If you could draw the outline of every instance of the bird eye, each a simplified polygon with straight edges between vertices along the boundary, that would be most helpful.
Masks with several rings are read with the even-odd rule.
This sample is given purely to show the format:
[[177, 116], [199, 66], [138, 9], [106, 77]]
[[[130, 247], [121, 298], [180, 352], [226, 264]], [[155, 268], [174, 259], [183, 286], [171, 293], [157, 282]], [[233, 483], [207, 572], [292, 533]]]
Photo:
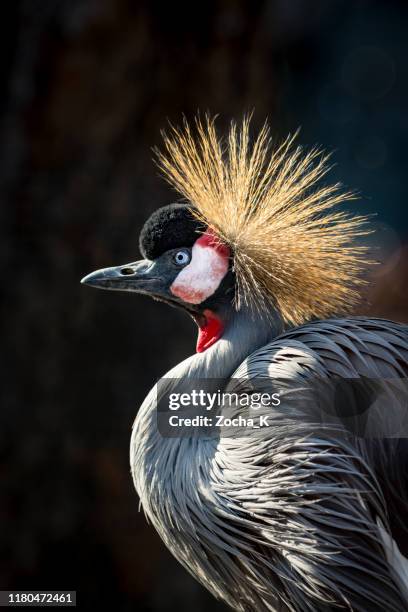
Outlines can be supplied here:
[[180, 266], [184, 266], [190, 262], [190, 255], [188, 251], [184, 250], [175, 253], [173, 257], [175, 263]]

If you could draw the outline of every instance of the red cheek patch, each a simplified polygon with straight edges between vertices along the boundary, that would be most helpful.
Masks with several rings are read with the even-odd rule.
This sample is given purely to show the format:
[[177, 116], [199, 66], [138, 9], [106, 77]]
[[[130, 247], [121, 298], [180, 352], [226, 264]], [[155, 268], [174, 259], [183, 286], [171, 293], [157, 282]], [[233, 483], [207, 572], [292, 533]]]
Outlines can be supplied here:
[[172, 293], [187, 303], [195, 304], [199, 304], [215, 293], [222, 281], [228, 270], [230, 250], [226, 245], [222, 244], [209, 229], [194, 244], [192, 250], [192, 257], [190, 263], [184, 268], [180, 272], [170, 287]]

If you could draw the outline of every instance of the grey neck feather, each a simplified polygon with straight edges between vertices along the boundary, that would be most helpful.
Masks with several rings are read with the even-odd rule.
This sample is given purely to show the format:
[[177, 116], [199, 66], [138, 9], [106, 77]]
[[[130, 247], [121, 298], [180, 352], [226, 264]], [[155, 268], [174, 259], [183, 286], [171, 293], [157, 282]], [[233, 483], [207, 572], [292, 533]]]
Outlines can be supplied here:
[[[281, 331], [282, 325], [277, 315], [263, 318], [258, 316], [255, 324], [253, 313], [243, 307], [240, 311], [232, 313], [223, 337], [203, 353], [194, 354], [170, 370], [161, 381], [160, 385], [155, 385], [145, 399], [136, 417], [132, 434], [130, 458], [135, 485], [145, 508], [149, 504], [145, 488], [151, 486], [154, 480], [154, 473], [160, 463], [166, 462], [166, 457], [176, 449], [180, 449], [190, 443], [187, 439], [176, 438], [163, 438], [158, 431], [157, 426], [156, 406], [160, 395], [171, 393], [176, 386], [180, 391], [180, 379], [211, 379], [206, 386], [206, 391], [219, 390], [220, 379], [228, 380], [240, 364], [253, 352], [271, 340]], [[210, 386], [213, 381], [214, 389]]]
[[199, 378], [228, 378], [248, 355], [271, 340], [282, 331], [283, 326], [277, 314], [272, 314], [268, 317], [261, 318], [245, 307], [233, 312], [229, 322], [222, 338], [204, 352], [195, 354], [185, 360], [173, 368], [165, 376], [169, 378], [180, 378], [184, 377]]
[[[219, 388], [221, 378], [227, 381], [246, 357], [275, 337], [281, 328], [278, 317], [261, 320], [260, 316], [254, 322], [254, 316], [247, 310], [243, 309], [233, 313], [222, 338], [211, 347], [202, 353], [192, 355], [169, 371], [158, 385], [154, 386], [145, 399], [137, 415], [133, 428], [130, 451], [130, 461], [134, 484], [147, 517], [153, 524], [167, 546], [185, 567], [205, 583], [205, 579], [200, 577], [202, 570], [201, 554], [195, 557], [194, 550], [196, 527], [192, 518], [193, 514], [187, 508], [190, 499], [194, 499], [195, 492], [200, 491], [200, 495], [211, 494], [206, 479], [210, 472], [216, 446], [216, 438], [189, 437], [164, 437], [158, 432], [156, 407], [159, 393], [169, 393], [177, 386], [179, 391], [180, 379], [211, 379], [206, 386], [207, 390]], [[205, 529], [210, 535], [213, 528], [212, 524], [208, 524]], [[208, 520], [202, 516], [198, 521], [207, 524]], [[178, 534], [176, 538], [173, 532], [174, 528]], [[213, 592], [220, 597], [221, 592]]]

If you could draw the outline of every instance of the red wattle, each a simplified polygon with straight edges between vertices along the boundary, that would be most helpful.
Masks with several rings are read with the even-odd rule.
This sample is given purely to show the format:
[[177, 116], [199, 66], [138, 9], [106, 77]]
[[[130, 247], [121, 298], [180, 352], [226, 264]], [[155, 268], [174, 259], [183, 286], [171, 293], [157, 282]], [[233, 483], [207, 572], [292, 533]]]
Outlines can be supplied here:
[[199, 331], [197, 341], [196, 350], [198, 353], [202, 352], [214, 344], [222, 335], [224, 328], [222, 321], [210, 310], [205, 310], [204, 313], [206, 320], [205, 324], [199, 326]]

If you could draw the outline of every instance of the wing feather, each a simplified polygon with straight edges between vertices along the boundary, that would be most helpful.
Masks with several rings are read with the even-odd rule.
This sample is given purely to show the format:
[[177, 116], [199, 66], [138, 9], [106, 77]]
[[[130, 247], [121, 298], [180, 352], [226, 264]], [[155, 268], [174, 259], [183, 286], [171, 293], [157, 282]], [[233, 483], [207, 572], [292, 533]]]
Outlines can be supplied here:
[[[282, 553], [274, 558], [274, 567], [289, 601], [296, 590], [295, 601], [304, 601], [304, 609], [322, 610], [340, 604], [355, 610], [404, 610], [408, 604], [406, 588], [401, 582], [408, 552], [407, 522], [408, 510], [408, 442], [387, 437], [402, 417], [391, 398], [404, 390], [404, 378], [408, 378], [408, 326], [380, 319], [349, 318], [312, 322], [288, 331], [249, 356], [234, 373], [233, 379], [286, 379], [298, 384], [313, 377], [332, 382], [340, 377], [359, 380], [388, 381], [386, 401], [373, 403], [364, 421], [370, 432], [384, 432], [384, 436], [362, 438], [355, 435], [341, 435], [329, 429], [317, 433], [308, 426], [308, 412], [316, 409], [309, 403], [285, 404], [274, 410], [272, 435], [269, 441], [257, 431], [255, 440], [221, 441], [232, 463], [250, 455], [255, 470], [250, 481], [241, 483], [236, 499], [243, 511], [266, 526], [262, 534], [265, 540], [277, 537], [273, 543]], [[384, 544], [387, 538], [398, 547], [398, 564], [391, 562], [389, 548]], [[296, 419], [291, 424], [287, 417], [294, 415]], [[236, 473], [238, 463], [234, 463], [232, 471]], [[271, 533], [268, 524], [275, 525]], [[406, 402], [400, 409], [406, 411]]]

